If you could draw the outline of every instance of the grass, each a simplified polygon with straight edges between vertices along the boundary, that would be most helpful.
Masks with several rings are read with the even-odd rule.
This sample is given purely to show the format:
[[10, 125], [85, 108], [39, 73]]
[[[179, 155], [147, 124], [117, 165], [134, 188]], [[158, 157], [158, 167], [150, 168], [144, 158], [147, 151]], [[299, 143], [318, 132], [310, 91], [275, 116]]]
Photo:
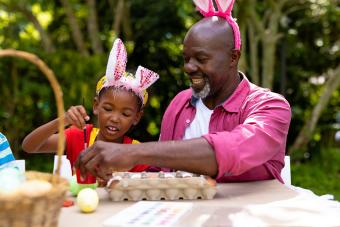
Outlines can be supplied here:
[[292, 162], [291, 167], [292, 185], [312, 190], [316, 195], [330, 194], [334, 195], [336, 200], [340, 201], [340, 148], [329, 148], [327, 149], [323, 149], [319, 152], [312, 155], [310, 159], [302, 162]]

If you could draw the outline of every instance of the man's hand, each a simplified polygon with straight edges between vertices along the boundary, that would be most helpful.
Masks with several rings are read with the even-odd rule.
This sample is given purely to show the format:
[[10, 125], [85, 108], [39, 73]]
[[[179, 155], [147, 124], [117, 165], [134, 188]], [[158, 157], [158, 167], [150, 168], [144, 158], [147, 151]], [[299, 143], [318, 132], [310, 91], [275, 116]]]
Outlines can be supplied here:
[[93, 175], [101, 178], [107, 180], [112, 176], [112, 172], [117, 171], [127, 171], [132, 168], [136, 163], [136, 158], [128, 149], [130, 145], [124, 144], [126, 145], [109, 142], [98, 141], [81, 153], [75, 163], [75, 166], [80, 169], [81, 175], [84, 176], [86, 172], [90, 172]]

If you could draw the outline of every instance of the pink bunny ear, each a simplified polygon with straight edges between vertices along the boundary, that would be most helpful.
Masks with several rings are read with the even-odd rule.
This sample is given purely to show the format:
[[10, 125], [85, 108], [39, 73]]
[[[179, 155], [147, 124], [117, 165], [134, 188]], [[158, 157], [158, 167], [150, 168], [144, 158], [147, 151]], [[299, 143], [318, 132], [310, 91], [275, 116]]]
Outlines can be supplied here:
[[123, 43], [120, 39], [116, 39], [111, 50], [108, 61], [106, 69], [106, 76], [108, 84], [112, 85], [115, 81], [119, 80], [124, 73], [126, 68], [127, 57], [127, 53], [125, 47]]
[[194, 3], [198, 9], [204, 17], [211, 16], [214, 14], [214, 10], [212, 1], [210, 0], [193, 0]]
[[144, 90], [146, 89], [154, 83], [159, 77], [160, 76], [156, 73], [148, 69], [141, 66], [139, 66], [136, 73], [136, 80], [139, 80], [140, 82], [139, 88], [142, 90]]
[[231, 15], [232, 7], [233, 9], [234, 0], [215, 0], [216, 2], [217, 7], [219, 12], [224, 13], [222, 14], [230, 16]]

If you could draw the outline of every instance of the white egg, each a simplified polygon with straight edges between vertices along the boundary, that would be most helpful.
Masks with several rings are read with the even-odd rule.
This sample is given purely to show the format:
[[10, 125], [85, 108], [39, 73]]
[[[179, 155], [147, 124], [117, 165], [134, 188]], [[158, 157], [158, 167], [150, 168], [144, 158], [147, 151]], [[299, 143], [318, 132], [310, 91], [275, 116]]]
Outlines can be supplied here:
[[32, 179], [34, 180], [29, 180], [25, 182], [20, 185], [20, 193], [23, 195], [31, 197], [38, 197], [44, 195], [49, 192], [52, 188], [52, 184], [46, 181], [42, 180], [38, 180]]
[[5, 168], [0, 170], [0, 194], [10, 195], [15, 194], [17, 193], [20, 186], [25, 179], [24, 175], [20, 173], [20, 172], [18, 169], [14, 168]]
[[96, 191], [90, 188], [84, 188], [86, 189], [82, 189], [78, 194], [77, 199], [77, 204], [81, 211], [85, 213], [89, 213], [95, 211], [98, 205], [99, 201], [98, 195]]

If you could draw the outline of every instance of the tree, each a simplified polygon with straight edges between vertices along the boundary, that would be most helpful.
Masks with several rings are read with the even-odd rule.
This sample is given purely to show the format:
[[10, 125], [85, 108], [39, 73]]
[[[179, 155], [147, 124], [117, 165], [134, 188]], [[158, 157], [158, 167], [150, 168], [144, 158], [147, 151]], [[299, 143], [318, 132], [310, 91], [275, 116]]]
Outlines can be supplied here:
[[[243, 35], [243, 48], [248, 48], [243, 51], [243, 59], [249, 54], [249, 64], [243, 63], [245, 60], [241, 59], [242, 66], [249, 66], [249, 75], [254, 83], [264, 87], [272, 89], [273, 88], [273, 84], [275, 72], [276, 52], [278, 43], [282, 35], [280, 31], [280, 21], [285, 15], [285, 8], [289, 2], [289, 0], [274, 1], [274, 0], [265, 1], [249, 0], [251, 1], [245, 0], [241, 1], [237, 1], [237, 17], [240, 21], [241, 32]], [[243, 33], [242, 30], [248, 31]], [[248, 47], [244, 45], [248, 43]]]
[[26, 6], [22, 5], [19, 2], [13, 1], [8, 2], [10, 3], [6, 3], [6, 1], [1, 1], [0, 4], [1, 4], [10, 10], [15, 12], [16, 11], [22, 13], [27, 19], [29, 21], [32, 23], [39, 33], [41, 38], [43, 47], [46, 52], [51, 53], [55, 52], [55, 47], [50, 37], [50, 36], [41, 25], [40, 23], [31, 10], [29, 10]]
[[0, 50], [0, 58], [3, 57], [8, 57], [8, 56], [20, 58], [24, 59], [30, 62], [38, 67], [43, 73], [49, 81], [54, 93], [57, 106], [58, 110], [59, 124], [58, 130], [59, 132], [58, 145], [58, 149], [57, 153], [59, 157], [57, 170], [56, 170], [58, 174], [60, 170], [61, 157], [60, 157], [63, 153], [64, 149], [64, 118], [61, 116], [64, 116], [64, 111], [63, 94], [60, 86], [52, 70], [47, 66], [45, 62], [35, 55], [27, 52], [7, 49], [4, 50]]
[[118, 0], [116, 8], [114, 12], [115, 17], [114, 21], [114, 25], [113, 28], [117, 36], [119, 36], [120, 32], [121, 22], [124, 15], [124, 0]]
[[92, 49], [95, 54], [99, 54], [103, 53], [103, 49], [99, 34], [98, 26], [97, 21], [96, 4], [95, 0], [87, 0], [88, 14], [87, 22], [88, 32], [90, 37]]
[[[101, 53], [102, 49], [106, 52], [106, 45], [112, 43], [112, 34], [119, 36], [126, 42], [128, 54], [128, 70], [134, 71], [138, 65], [143, 65], [159, 73], [161, 78], [150, 90], [150, 104], [135, 135], [143, 141], [158, 139], [158, 131], [162, 115], [167, 105], [177, 92], [188, 87], [189, 82], [183, 71], [182, 46], [183, 39], [190, 26], [202, 16], [196, 11], [192, 1], [172, 0], [125, 0], [93, 1], [66, 0], [56, 1], [32, 0], [17, 1], [0, 0], [0, 36], [1, 48], [14, 48], [37, 53], [48, 63], [58, 76], [65, 94], [65, 106], [81, 103], [82, 96], [91, 101], [97, 78], [104, 74], [107, 56]], [[313, 75], [321, 75], [329, 69], [336, 69], [339, 61], [336, 52], [338, 45], [336, 41], [339, 29], [338, 16], [335, 5], [336, 0], [302, 0], [296, 1], [290, 0], [276, 1], [236, 0], [233, 14], [238, 20], [242, 37], [242, 56], [240, 67], [254, 83], [272, 88], [276, 92], [280, 86], [279, 75], [280, 67], [279, 60], [283, 62], [287, 70], [287, 82], [285, 94], [291, 104], [293, 112], [292, 125], [288, 140], [288, 147], [292, 144], [317, 103], [316, 93], [320, 92], [322, 86], [309, 84], [309, 78]], [[49, 120], [55, 111], [50, 90], [38, 76], [39, 72], [28, 64], [3, 58], [0, 64], [0, 88], [3, 102], [0, 108], [1, 129], [8, 130], [20, 151], [20, 139], [33, 128]], [[47, 27], [41, 26], [40, 32], [36, 25], [31, 27], [31, 19], [13, 8], [5, 7], [4, 3], [13, 5], [17, 5], [32, 12], [39, 22], [43, 12], [35, 12], [32, 7], [46, 8], [53, 17]], [[340, 106], [336, 100], [337, 90], [330, 97], [328, 108], [324, 109], [315, 128], [315, 132], [320, 131], [320, 124], [331, 121], [335, 111], [339, 110]], [[33, 33], [46, 34], [57, 51], [50, 54], [46, 39], [32, 39]], [[285, 58], [279, 56], [280, 50], [285, 52]], [[89, 110], [91, 102], [86, 103]], [[6, 78], [2, 75], [11, 75]]]
[[[292, 106], [293, 116], [288, 141], [292, 146], [288, 151], [297, 153], [297, 157], [308, 149], [307, 148], [314, 144], [319, 145], [329, 137], [331, 129], [330, 124], [335, 121], [335, 114], [340, 111], [339, 86], [339, 57], [338, 50], [340, 42], [338, 34], [340, 27], [338, 21], [339, 12], [336, 7], [336, 1], [331, 0], [329, 1], [307, 1], [302, 5], [294, 6], [300, 10], [295, 10], [290, 13], [288, 18], [289, 22], [290, 32], [286, 37], [288, 49], [287, 52], [288, 75], [291, 75], [287, 81], [288, 87], [287, 94], [290, 100]], [[320, 82], [316, 84], [311, 83], [311, 78], [318, 78], [326, 82]], [[314, 146], [311, 150], [317, 154], [318, 149]]]
[[81, 54], [86, 56], [90, 54], [89, 53], [86, 47], [84, 39], [76, 17], [74, 13], [71, 5], [69, 1], [67, 0], [60, 0], [65, 10], [65, 12], [67, 16], [68, 22], [70, 26], [73, 40], [74, 42]]
[[304, 125], [300, 131], [294, 143], [290, 149], [290, 153], [291, 152], [299, 150], [304, 150], [312, 135], [314, 131], [318, 121], [321, 115], [328, 103], [330, 99], [332, 94], [340, 85], [340, 65], [338, 65], [336, 69], [331, 69], [326, 72], [325, 75], [320, 75], [328, 79], [323, 88], [323, 92], [319, 99], [319, 100], [313, 109], [310, 117], [306, 120]]

